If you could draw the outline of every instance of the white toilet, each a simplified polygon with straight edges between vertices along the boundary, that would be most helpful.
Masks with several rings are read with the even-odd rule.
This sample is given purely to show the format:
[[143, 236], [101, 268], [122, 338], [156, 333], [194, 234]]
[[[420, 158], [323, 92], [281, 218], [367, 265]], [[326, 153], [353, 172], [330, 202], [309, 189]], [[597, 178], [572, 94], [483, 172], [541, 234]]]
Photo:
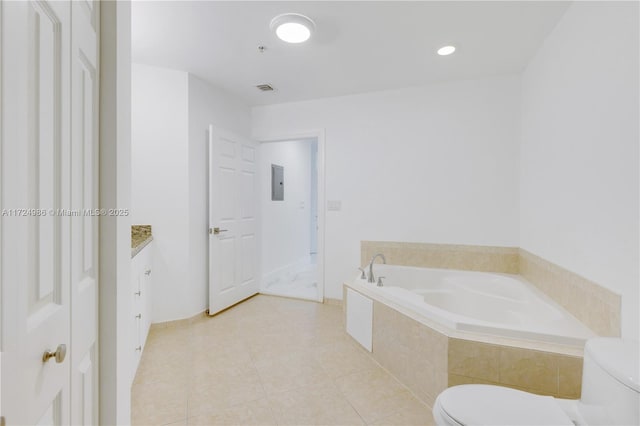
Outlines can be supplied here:
[[438, 425], [458, 426], [463, 425], [566, 425], [570, 426], [579, 425], [640, 425], [640, 387], [639, 380], [640, 358], [638, 341], [634, 341], [611, 338], [596, 338], [588, 341], [585, 346], [582, 380], [582, 392], [580, 400], [569, 400], [537, 395], [513, 389], [490, 385], [462, 385], [448, 388], [439, 395], [434, 403], [433, 414]]

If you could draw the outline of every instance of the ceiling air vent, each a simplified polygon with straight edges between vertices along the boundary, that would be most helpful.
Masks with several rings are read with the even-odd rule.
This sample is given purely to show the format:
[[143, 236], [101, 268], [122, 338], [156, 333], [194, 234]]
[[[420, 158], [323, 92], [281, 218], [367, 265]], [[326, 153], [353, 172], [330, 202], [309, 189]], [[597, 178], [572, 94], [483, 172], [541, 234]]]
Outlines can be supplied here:
[[274, 88], [269, 84], [260, 84], [256, 86], [260, 91], [266, 92], [270, 91], [274, 91]]

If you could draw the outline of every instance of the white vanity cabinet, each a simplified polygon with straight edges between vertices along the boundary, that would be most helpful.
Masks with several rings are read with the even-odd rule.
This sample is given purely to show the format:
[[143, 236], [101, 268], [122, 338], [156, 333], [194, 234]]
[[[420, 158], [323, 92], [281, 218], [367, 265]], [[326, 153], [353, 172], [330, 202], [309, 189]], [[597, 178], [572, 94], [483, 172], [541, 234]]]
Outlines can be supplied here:
[[131, 336], [131, 348], [132, 364], [131, 381], [133, 382], [145, 345], [147, 336], [151, 325], [151, 320], [152, 262], [152, 249], [153, 243], [149, 243], [132, 258], [131, 267], [131, 296], [132, 304], [130, 324]]

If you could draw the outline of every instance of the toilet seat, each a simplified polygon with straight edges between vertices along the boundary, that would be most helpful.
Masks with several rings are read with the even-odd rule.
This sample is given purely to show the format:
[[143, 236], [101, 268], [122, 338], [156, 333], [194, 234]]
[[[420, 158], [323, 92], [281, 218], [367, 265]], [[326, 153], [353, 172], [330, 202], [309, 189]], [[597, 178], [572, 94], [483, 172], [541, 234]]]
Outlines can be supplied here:
[[561, 425], [574, 426], [574, 424], [553, 397], [537, 395], [513, 389], [490, 385], [459, 385], [445, 390], [438, 397], [434, 405], [440, 412], [442, 420], [453, 425], [508, 425], [512, 426], [521, 425]]

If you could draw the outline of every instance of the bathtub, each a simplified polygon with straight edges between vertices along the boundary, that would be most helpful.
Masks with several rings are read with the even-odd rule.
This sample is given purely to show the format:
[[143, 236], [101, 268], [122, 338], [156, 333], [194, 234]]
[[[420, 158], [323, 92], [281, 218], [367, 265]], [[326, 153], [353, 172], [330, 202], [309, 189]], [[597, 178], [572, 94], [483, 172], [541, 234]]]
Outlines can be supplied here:
[[534, 286], [519, 276], [514, 275], [468, 271], [424, 268], [374, 264], [375, 277], [385, 277], [383, 286], [379, 287], [358, 277], [347, 285], [380, 302], [389, 301], [416, 314], [451, 330], [478, 333], [501, 337], [530, 340], [548, 343], [582, 347], [587, 339], [596, 336], [592, 331]]

